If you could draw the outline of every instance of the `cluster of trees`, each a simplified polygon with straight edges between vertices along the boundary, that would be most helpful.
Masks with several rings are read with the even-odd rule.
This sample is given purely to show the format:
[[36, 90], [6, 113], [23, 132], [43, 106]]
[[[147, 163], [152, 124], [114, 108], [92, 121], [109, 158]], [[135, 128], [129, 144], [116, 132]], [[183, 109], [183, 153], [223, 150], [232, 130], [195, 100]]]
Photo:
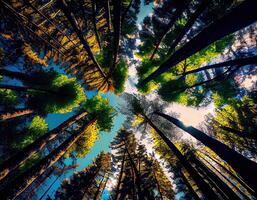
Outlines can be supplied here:
[[[2, 20], [0, 31], [6, 40], [16, 40], [14, 55], [12, 53], [10, 60], [15, 60], [17, 54], [23, 52], [27, 58], [36, 63], [46, 66], [52, 61], [61, 65], [67, 73], [71, 73], [84, 82], [88, 88], [103, 91], [113, 91], [118, 94], [124, 90], [124, 85], [127, 78], [128, 68], [126, 55], [131, 54], [135, 45], [135, 37], [133, 37], [137, 31], [136, 22], [141, 0], [128, 0], [122, 1], [98, 0], [86, 1], [82, 0], [74, 2], [65, 0], [51, 1], [47, 3], [25, 0], [27, 1], [3, 1], [0, 14]], [[1, 49], [1, 56], [9, 55], [10, 50]]]
[[[0, 120], [1, 147], [0, 152], [0, 199], [30, 198], [46, 180], [52, 181], [38, 199], [43, 199], [57, 181], [67, 172], [77, 167], [76, 158], [85, 158], [99, 137], [99, 132], [110, 132], [117, 111], [110, 105], [109, 101], [101, 96], [100, 92], [114, 92], [117, 96], [124, 92], [130, 63], [136, 63], [138, 80], [137, 89], [145, 96], [123, 93], [126, 104], [119, 110], [128, 117], [123, 129], [120, 129], [110, 145], [111, 153], [101, 152], [90, 165], [63, 182], [55, 195], [55, 199], [100, 199], [108, 188], [109, 199], [124, 199], [174, 199], [176, 194], [182, 192], [185, 199], [257, 199], [257, 193], [257, 134], [257, 94], [254, 87], [246, 90], [241, 87], [238, 77], [244, 78], [256, 74], [257, 54], [255, 45], [249, 47], [243, 38], [247, 33], [249, 38], [256, 37], [257, 5], [256, 0], [165, 0], [161, 1], [147, 0], [59, 0], [45, 1], [15, 0], [11, 1], [1, 0], [0, 15]], [[188, 106], [201, 107], [213, 102], [215, 106], [215, 112], [208, 115], [205, 122], [201, 128], [185, 125], [175, 113], [166, 113], [170, 102], [177, 102]], [[52, 129], [48, 124], [46, 118], [51, 113], [59, 114], [72, 113], [67, 119]], [[145, 17], [139, 28], [136, 24], [141, 5], [154, 4], [153, 13]], [[88, 99], [84, 89], [96, 90], [100, 93]], [[147, 94], [154, 92], [154, 99], [149, 99]], [[72, 158], [72, 164], [65, 162], [65, 158]]]
[[[256, 182], [254, 177], [257, 167], [257, 163], [251, 160], [249, 156], [244, 156], [237, 151], [236, 144], [234, 144], [234, 150], [218, 137], [214, 137], [194, 127], [185, 125], [173, 114], [168, 115], [164, 112], [166, 105], [159, 104], [160, 100], [155, 99], [154, 103], [141, 96], [136, 96], [128, 94], [123, 96], [128, 101], [129, 108], [121, 110], [129, 116], [129, 121], [135, 121], [132, 125], [136, 126], [136, 130], [141, 132], [142, 136], [147, 136], [153, 140], [155, 152], [157, 153], [168, 163], [167, 168], [170, 169], [179, 180], [177, 184], [182, 184], [181, 189], [190, 196], [197, 199], [204, 197], [208, 199], [216, 198], [214, 199], [235, 199], [248, 198], [246, 199], [256, 198]], [[178, 136], [178, 128], [184, 131], [199, 142], [199, 147], [192, 146]], [[245, 150], [249, 148], [255, 149], [250, 142], [238, 145]], [[249, 130], [254, 129], [256, 123], [252, 124], [248, 123]], [[220, 123], [227, 125], [225, 120], [221, 119]], [[221, 124], [217, 127], [227, 131]], [[223, 135], [225, 138], [225, 133], [219, 132], [218, 135]], [[213, 126], [218, 125], [213, 121]], [[254, 138], [251, 142], [257, 142]], [[187, 186], [186, 191], [183, 185]], [[251, 154], [255, 157], [257, 154]], [[247, 120], [245, 117], [241, 119]], [[240, 122], [236, 123], [240, 126]]]

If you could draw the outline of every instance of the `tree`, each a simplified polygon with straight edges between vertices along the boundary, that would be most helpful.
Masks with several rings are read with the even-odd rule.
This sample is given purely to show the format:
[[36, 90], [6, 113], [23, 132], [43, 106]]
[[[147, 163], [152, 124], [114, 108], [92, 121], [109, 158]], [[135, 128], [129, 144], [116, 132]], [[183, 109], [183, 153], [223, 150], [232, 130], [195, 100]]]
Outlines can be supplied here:
[[[253, 178], [252, 174], [256, 171], [257, 165], [256, 163], [248, 159], [242, 155], [231, 149], [227, 146], [219, 141], [213, 138], [212, 138], [201, 131], [191, 126], [188, 127], [184, 125], [181, 121], [173, 117], [157, 111], [153, 113], [155, 114], [162, 117], [163, 117], [173, 124], [185, 131], [211, 149], [224, 160], [247, 182], [253, 189], [256, 188], [256, 183]], [[252, 172], [250, 175], [247, 170], [251, 169]]]
[[[256, 16], [253, 7], [255, 6], [255, 2], [251, 0], [244, 2], [240, 5], [235, 8], [229, 13], [223, 17], [216, 21], [206, 28], [189, 42], [177, 51], [168, 59], [163, 63], [161, 64], [159, 68], [146, 78], [139, 83], [140, 86], [144, 86], [144, 85], [180, 62], [214, 42], [222, 38], [223, 37], [243, 28], [251, 24], [256, 21]], [[234, 21], [241, 22], [235, 24]], [[201, 44], [197, 43], [201, 40]], [[214, 31], [218, 29], [220, 31]], [[248, 14], [252, 13], [251, 16]]]
[[[74, 173], [70, 179], [68, 180], [63, 181], [63, 182], [60, 189], [59, 189], [55, 195], [56, 200], [57, 199], [73, 199], [77, 198], [86, 199], [100, 199], [102, 193], [104, 189], [104, 186], [108, 179], [110, 173], [111, 167], [111, 158], [110, 154], [101, 152], [91, 164], [83, 170], [78, 173]], [[101, 179], [100, 184], [98, 180], [98, 179], [100, 178]]]

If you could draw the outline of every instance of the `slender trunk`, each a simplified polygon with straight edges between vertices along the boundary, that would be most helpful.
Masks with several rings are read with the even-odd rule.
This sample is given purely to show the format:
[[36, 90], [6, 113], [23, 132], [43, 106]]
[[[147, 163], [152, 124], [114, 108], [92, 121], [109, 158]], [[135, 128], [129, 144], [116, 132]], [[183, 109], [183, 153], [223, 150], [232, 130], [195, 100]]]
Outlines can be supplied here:
[[181, 48], [177, 51], [168, 59], [160, 65], [160, 67], [142, 81], [139, 85], [142, 86], [159, 76], [161, 74], [167, 71], [172, 67], [173, 67], [180, 62], [194, 54], [204, 48], [216, 41], [224, 37], [225, 36], [235, 32], [255, 22], [257, 18], [257, 14], [256, 10], [257, 2], [254, 0], [246, 0], [226, 15], [210, 25], [197, 35]]
[[[100, 199], [105, 188], [108, 180], [109, 178], [109, 174], [105, 173], [100, 183], [94, 198], [94, 200], [100, 200]], [[107, 178], [106, 175], [106, 174], [107, 174]]]
[[44, 148], [49, 142], [57, 137], [63, 131], [82, 118], [88, 113], [84, 112], [80, 112], [80, 113], [74, 116], [73, 116], [65, 121], [57, 127], [47, 133], [39, 138], [31, 144], [26, 147], [21, 151], [16, 154], [12, 157], [5, 161], [0, 165], [0, 180], [2, 180], [5, 176], [7, 181], [8, 179], [7, 175], [22, 164], [33, 155], [37, 152]]
[[105, 0], [105, 4], [104, 8], [105, 6], [105, 10], [107, 22], [109, 33], [111, 32], [111, 22], [110, 9], [110, 5], [109, 0]]
[[93, 22], [94, 30], [96, 37], [98, 45], [100, 50], [102, 49], [101, 45], [101, 41], [100, 38], [97, 28], [96, 14], [97, 16], [96, 11], [96, 2], [95, 0], [91, 0], [92, 12], [93, 16], [92, 14]]
[[183, 181], [187, 187], [189, 191], [189, 192], [193, 197], [195, 200], [200, 200], [200, 198], [196, 192], [193, 188], [189, 181], [188, 180], [185, 176], [181, 170], [180, 175], [183, 180]]
[[222, 192], [225, 194], [228, 199], [232, 198], [234, 200], [240, 200], [240, 199], [236, 193], [224, 182], [213, 172], [205, 165], [198, 159], [196, 157], [192, 156], [192, 160], [196, 165], [197, 166], [201, 168], [199, 169], [202, 169], [208, 178], [210, 178], [218, 187], [221, 191]]
[[201, 142], [206, 146], [212, 150], [221, 158], [225, 161], [244, 179], [249, 185], [253, 190], [257, 188], [257, 182], [255, 177], [257, 177], [257, 163], [254, 162], [248, 159], [239, 153], [235, 151], [219, 141], [207, 135], [201, 131], [191, 126], [188, 127], [184, 125], [181, 121], [163, 113], [157, 111], [153, 113], [164, 118], [170, 122], [188, 133], [195, 138]]
[[12, 111], [10, 111], [6, 113], [0, 113], [0, 121], [3, 121], [12, 119], [24, 116], [29, 115], [35, 112], [34, 110], [26, 108], [21, 108], [23, 109], [16, 109]]
[[222, 177], [234, 188], [240, 193], [240, 195], [244, 197], [244, 199], [251, 199], [245, 194], [244, 194], [238, 186], [237, 187], [235, 183], [234, 183], [222, 173], [214, 166], [207, 160], [201, 156], [202, 159], [209, 164], [214, 171]]
[[64, 142], [57, 148], [36, 164], [29, 169], [23, 173], [12, 182], [3, 189], [0, 193], [2, 198], [5, 199], [14, 199], [20, 195], [37, 177], [44, 173], [46, 169], [47, 169], [56, 163], [65, 153], [83, 134], [84, 132], [87, 128], [89, 126], [96, 121], [95, 119], [88, 122], [89, 123], [83, 125], [80, 129], [76, 131]]
[[186, 34], [194, 24], [199, 16], [200, 16], [207, 7], [209, 5], [210, 1], [211, 0], [203, 0], [203, 1], [198, 7], [192, 15], [188, 21], [185, 26], [182, 30], [178, 35], [175, 40], [173, 40], [169, 48], [167, 55], [169, 55], [173, 52], [175, 48], [181, 40]]
[[[125, 146], [130, 162], [136, 177], [135, 178], [137, 189], [138, 195], [138, 197], [140, 200], [145, 198], [144, 197], [142, 194], [141, 187], [141, 178], [136, 166], [131, 156], [127, 147], [128, 146]], [[125, 141], [124, 142], [126, 145]]]
[[203, 152], [200, 152], [207, 157], [212, 161], [215, 163], [222, 169], [239, 183], [245, 188], [252, 194], [255, 195], [255, 192], [250, 188], [249, 187], [242, 179], [241, 181], [241, 178], [237, 176], [232, 172], [224, 166], [218, 162], [218, 161], [207, 154]]
[[182, 0], [182, 1], [176, 10], [174, 14], [164, 30], [160, 37], [160, 38], [157, 43], [155, 47], [151, 56], [150, 55], [150, 59], [151, 61], [154, 57], [154, 56], [159, 48], [160, 45], [163, 40], [173, 26], [176, 21], [180, 18], [183, 12], [189, 3], [187, 0]]
[[113, 61], [109, 71], [109, 76], [113, 73], [114, 69], [115, 69], [118, 56], [119, 46], [120, 42], [121, 26], [121, 0], [115, 0], [113, 3], [113, 14], [114, 12], [113, 25], [114, 32], [113, 41]]
[[92, 52], [90, 47], [88, 43], [85, 39], [82, 32], [79, 28], [78, 23], [74, 15], [71, 11], [65, 0], [58, 0], [58, 1], [60, 8], [63, 12], [66, 17], [77, 35], [83, 45], [84, 48], [88, 55], [92, 60], [94, 64], [95, 64], [99, 71], [102, 75], [102, 76], [106, 78], [106, 76], [104, 72], [101, 68]]
[[126, 151], [124, 151], [122, 162], [121, 166], [121, 170], [119, 175], [118, 184], [117, 182], [116, 192], [114, 200], [119, 200], [120, 198], [120, 194], [121, 194], [120, 190], [120, 186], [122, 181], [124, 171], [124, 167], [126, 156]]
[[196, 183], [202, 192], [206, 197], [208, 199], [212, 199], [217, 196], [212, 189], [202, 178], [192, 166], [186, 159], [183, 155], [177, 148], [165, 135], [162, 131], [157, 128], [149, 118], [145, 115], [144, 116], [144, 117], [149, 124], [159, 135], [169, 148], [170, 148], [171, 152], [175, 154], [175, 155], [181, 163], [184, 168], [185, 168]]
[[33, 79], [32, 77], [26, 74], [19, 72], [10, 71], [5, 69], [0, 69], [0, 75], [4, 76], [8, 76], [8, 77], [21, 80], [29, 82], [31, 82], [31, 79]]
[[257, 63], [257, 56], [250, 56], [252, 57], [243, 58], [239, 58], [223, 62], [206, 66], [193, 70], [188, 71], [182, 74], [182, 76], [186, 76], [186, 75], [202, 71], [206, 70], [211, 69], [219, 68], [229, 66], [239, 66], [241, 67], [246, 65], [255, 64]]
[[48, 93], [54, 95], [60, 95], [60, 94], [54, 91], [46, 89], [39, 88], [33, 87], [20, 86], [16, 86], [10, 85], [0, 84], [0, 88], [3, 89], [8, 89], [13, 90], [19, 92], [27, 92], [31, 90], [38, 91], [36, 92]]

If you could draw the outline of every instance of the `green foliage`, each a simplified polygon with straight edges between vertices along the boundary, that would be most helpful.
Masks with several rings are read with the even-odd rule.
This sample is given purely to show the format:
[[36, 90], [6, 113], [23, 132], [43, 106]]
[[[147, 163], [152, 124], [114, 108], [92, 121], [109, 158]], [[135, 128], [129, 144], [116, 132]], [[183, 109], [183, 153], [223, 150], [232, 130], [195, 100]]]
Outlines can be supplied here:
[[0, 89], [0, 103], [1, 105], [10, 106], [14, 106], [17, 102], [17, 96], [15, 92], [15, 91], [7, 89]]
[[101, 96], [99, 95], [97, 95], [92, 98], [87, 100], [83, 106], [83, 109], [87, 111], [89, 113], [88, 117], [89, 119], [93, 119], [96, 118], [97, 120], [97, 128], [101, 131], [110, 131], [110, 130], [113, 125], [113, 119], [116, 114], [116, 110], [112, 107], [109, 105], [109, 101]]
[[20, 172], [22, 173], [24, 172], [35, 164], [39, 161], [40, 161], [41, 157], [41, 154], [40, 153], [36, 153], [34, 154], [19, 167]]
[[18, 149], [20, 150], [32, 143], [41, 136], [48, 132], [48, 125], [45, 120], [41, 117], [39, 116], [35, 116], [32, 120], [28, 127], [24, 130], [21, 136], [17, 138], [18, 139], [14, 142], [13, 147]]
[[75, 78], [69, 78], [65, 75], [59, 74], [61, 75], [57, 75], [51, 80], [50, 80], [46, 88], [50, 91], [52, 92], [48, 93], [45, 93], [34, 91], [31, 92], [32, 96], [32, 100], [29, 102], [31, 107], [41, 108], [39, 109], [44, 113], [62, 113], [71, 112], [74, 108], [79, 107], [79, 106], [86, 98], [83, 87], [78, 84]]
[[128, 77], [128, 68], [127, 64], [124, 60], [120, 60], [113, 72], [112, 77], [113, 85], [115, 89], [115, 94], [121, 94], [125, 89], [125, 83]]
[[97, 126], [97, 123], [93, 123], [95, 124], [90, 125], [84, 132], [83, 134], [76, 143], [71, 146], [68, 150], [65, 155], [67, 157], [72, 153], [74, 153], [76, 157], [80, 158], [84, 158], [89, 152], [99, 138], [99, 130]]

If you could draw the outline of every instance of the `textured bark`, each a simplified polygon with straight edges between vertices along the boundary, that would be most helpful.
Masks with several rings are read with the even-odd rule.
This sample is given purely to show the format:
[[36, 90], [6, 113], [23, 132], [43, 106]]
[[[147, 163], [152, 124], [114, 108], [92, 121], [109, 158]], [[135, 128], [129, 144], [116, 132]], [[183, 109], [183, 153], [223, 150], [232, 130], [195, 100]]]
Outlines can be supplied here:
[[186, 159], [183, 155], [177, 148], [165, 135], [162, 131], [157, 128], [149, 118], [145, 115], [144, 116], [145, 119], [148, 123], [158, 134], [167, 145], [170, 149], [172, 153], [174, 153], [182, 165], [188, 172], [195, 182], [207, 199], [212, 199], [218, 196], [216, 194], [212, 189], [202, 178], [192, 166]]
[[219, 63], [206, 66], [193, 70], [188, 71], [182, 74], [183, 76], [194, 73], [210, 69], [220, 68], [228, 66], [238, 66], [242, 67], [246, 65], [256, 64], [257, 62], [257, 56], [251, 56], [253, 57], [239, 58], [235, 59]]
[[[5, 161], [0, 165], [0, 177], [1, 183], [4, 182], [8, 181], [8, 176], [7, 178], [6, 176], [15, 169], [17, 168], [33, 155], [37, 152], [44, 148], [49, 142], [57, 137], [63, 131], [70, 126], [80, 119], [84, 117], [87, 113], [85, 112], [80, 112], [80, 113], [68, 119], [57, 127], [47, 133], [39, 138], [31, 144], [26, 147], [21, 151], [16, 154], [12, 157]], [[2, 181], [2, 180], [5, 176], [6, 178], [6, 179]]]
[[97, 29], [97, 25], [96, 16], [97, 16], [96, 11], [96, 2], [95, 0], [91, 0], [92, 12], [93, 16], [92, 14], [93, 22], [94, 30], [96, 37], [99, 48], [99, 49], [103, 48], [101, 46], [101, 42], [99, 34]]
[[257, 177], [257, 163], [254, 162], [248, 159], [239, 153], [235, 151], [219, 141], [207, 135], [201, 131], [191, 126], [186, 126], [179, 120], [163, 113], [157, 112], [153, 113], [164, 118], [170, 122], [188, 133], [195, 138], [201, 142], [206, 146], [212, 150], [221, 158], [229, 164], [251, 187], [252, 189], [256, 189], [257, 187], [257, 182], [255, 177]]
[[124, 167], [126, 156], [126, 151], [124, 151], [122, 162], [121, 166], [121, 170], [119, 175], [118, 184], [117, 182], [116, 192], [114, 200], [119, 200], [120, 198], [121, 193], [120, 191], [120, 187], [122, 180], [124, 171]]
[[33, 183], [34, 180], [38, 177], [45, 172], [46, 168], [47, 169], [56, 163], [65, 153], [83, 134], [85, 129], [97, 120], [93, 119], [89, 123], [85, 124], [78, 130], [74, 133], [67, 139], [57, 148], [29, 169], [20, 175], [13, 181], [0, 191], [1, 197], [1, 198], [6, 199], [14, 199], [20, 195], [29, 185]]
[[187, 58], [209, 45], [225, 36], [235, 32], [257, 21], [257, 15], [256, 8], [257, 4], [256, 0], [246, 0], [226, 15], [222, 17], [210, 25], [197, 35], [181, 48], [177, 51], [168, 59], [160, 65], [160, 67], [147, 77], [138, 84], [142, 86], [149, 82], [176, 65], [177, 64]]
[[104, 78], [106, 78], [106, 76], [104, 72], [101, 68], [96, 59], [88, 43], [85, 39], [82, 32], [79, 28], [78, 23], [75, 17], [71, 11], [65, 0], [58, 0], [58, 3], [61, 9], [69, 22], [80, 40], [83, 45], [84, 48], [88, 55], [96, 66], [97, 68]]
[[26, 108], [22, 108], [24, 109], [15, 109], [14, 111], [10, 111], [5, 113], [1, 113], [0, 116], [0, 121], [3, 121], [15, 118], [24, 116], [29, 115], [35, 112], [34, 111], [34, 110]]

